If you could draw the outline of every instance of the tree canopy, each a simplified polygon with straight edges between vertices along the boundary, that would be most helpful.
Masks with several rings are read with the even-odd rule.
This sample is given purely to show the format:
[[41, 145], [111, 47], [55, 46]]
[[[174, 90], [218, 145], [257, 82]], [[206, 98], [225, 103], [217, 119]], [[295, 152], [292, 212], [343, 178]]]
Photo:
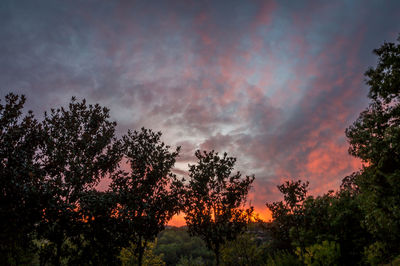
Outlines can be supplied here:
[[241, 172], [233, 173], [236, 158], [228, 157], [225, 152], [221, 157], [216, 151], [205, 152], [196, 151], [197, 164], [189, 166], [189, 183], [186, 187], [185, 214], [185, 218], [190, 234], [198, 236], [204, 240], [208, 248], [216, 254], [217, 266], [219, 263], [220, 250], [225, 241], [234, 240], [238, 234], [243, 231], [253, 211], [253, 208], [241, 208], [245, 202], [248, 193], [255, 176], [248, 176], [241, 178]]
[[136, 248], [135, 251], [138, 256], [138, 263], [141, 265], [144, 252], [148, 242], [154, 240], [158, 233], [163, 230], [170, 219], [182, 209], [181, 198], [183, 191], [183, 183], [171, 171], [179, 154], [180, 147], [177, 147], [175, 151], [170, 151], [170, 147], [161, 142], [161, 132], [155, 132], [143, 128], [139, 131], [130, 131], [122, 139], [122, 149], [130, 171], [127, 172], [123, 170], [112, 176], [112, 180], [111, 187], [117, 198], [118, 206], [117, 210], [119, 219], [126, 229], [125, 235], [126, 239], [132, 242]]
[[51, 195], [44, 211], [44, 218], [41, 223], [39, 234], [49, 240], [54, 246], [56, 252], [51, 259], [53, 264], [58, 265], [65, 252], [73, 252], [64, 244], [64, 239], [79, 240], [79, 224], [83, 222], [81, 214], [79, 210], [81, 197], [86, 193], [90, 192], [101, 179], [112, 172], [116, 168], [121, 157], [115, 141], [115, 122], [109, 121], [109, 110], [98, 105], [87, 105], [85, 100], [78, 102], [73, 97], [68, 108], [51, 109], [50, 113], [45, 112], [45, 117], [42, 123], [42, 132], [43, 140], [39, 147], [38, 153], [47, 193]]
[[13, 94], [8, 94], [5, 98], [5, 103], [0, 103], [0, 212], [0, 258], [9, 258], [8, 263], [13, 263], [18, 264], [23, 262], [19, 260], [22, 254], [29, 252], [31, 237], [31, 233], [35, 228], [36, 225], [41, 219], [43, 204], [47, 199], [42, 196], [43, 188], [41, 170], [36, 159], [36, 155], [38, 147], [42, 140], [40, 133], [41, 127], [31, 111], [23, 117], [22, 113], [23, 106], [26, 100], [24, 96], [20, 96]]
[[380, 48], [373, 50], [378, 58], [377, 66], [368, 70], [365, 74], [370, 88], [368, 96], [371, 100], [370, 105], [346, 131], [350, 144], [349, 153], [367, 163], [355, 180], [360, 190], [361, 207], [366, 215], [363, 223], [374, 236], [378, 243], [384, 243], [385, 249], [392, 253], [399, 253], [398, 243], [400, 239], [400, 121], [400, 36], [397, 43], [384, 43]]

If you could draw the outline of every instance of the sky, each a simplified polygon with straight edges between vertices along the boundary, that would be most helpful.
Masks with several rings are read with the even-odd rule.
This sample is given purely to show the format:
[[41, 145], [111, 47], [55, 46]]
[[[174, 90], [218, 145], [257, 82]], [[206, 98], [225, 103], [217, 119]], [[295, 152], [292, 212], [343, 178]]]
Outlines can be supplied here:
[[[174, 171], [181, 176], [187, 175], [188, 165], [196, 162], [194, 156], [195, 149], [214, 150], [237, 158], [236, 169], [247, 175], [254, 174], [256, 178], [248, 200], [263, 219], [269, 217], [265, 203], [283, 199], [276, 187], [285, 180], [298, 179], [310, 181], [310, 194], [319, 195], [331, 189], [338, 189], [342, 179], [361, 167], [361, 162], [349, 155], [345, 130], [368, 105], [367, 90], [363, 73], [378, 61], [372, 50], [379, 47], [385, 41], [394, 42], [400, 32], [400, 1], [234, 1], [203, 1], [199, 0], [165, 1], [63, 1], [59, 0], [21, 1], [1, 0], [0, 5], [0, 93], [2, 100], [8, 92], [27, 95], [26, 109], [32, 109], [38, 118], [43, 117], [43, 112], [54, 107], [65, 106], [73, 96], [110, 108], [112, 120], [118, 122], [117, 133], [119, 137], [128, 131], [146, 127], [163, 133], [163, 141], [172, 146], [181, 146], [182, 150]], [[182, 216], [171, 223], [179, 226], [182, 222]]]

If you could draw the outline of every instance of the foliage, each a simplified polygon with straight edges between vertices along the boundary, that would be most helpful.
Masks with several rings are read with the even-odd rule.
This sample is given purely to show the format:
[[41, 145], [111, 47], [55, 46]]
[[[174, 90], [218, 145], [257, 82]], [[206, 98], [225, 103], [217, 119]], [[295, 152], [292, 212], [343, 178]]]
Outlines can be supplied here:
[[[301, 247], [303, 248], [317, 242], [320, 242], [326, 239], [335, 240], [335, 233], [333, 229], [333, 219], [334, 219], [332, 206], [335, 199], [333, 192], [332, 192], [316, 197], [308, 197], [303, 206], [303, 211], [304, 223], [300, 225], [299, 231], [301, 232], [301, 240], [295, 244], [297, 247]], [[299, 242], [303, 243], [301, 246]]]
[[375, 242], [367, 247], [365, 247], [364, 251], [365, 261], [370, 265], [378, 265], [383, 263], [386, 259], [389, 254], [388, 253], [386, 244], [383, 242], [378, 242], [380, 241], [376, 242]]
[[332, 199], [332, 203], [329, 207], [329, 218], [331, 221], [331, 231], [330, 233], [333, 237], [329, 239], [336, 241], [341, 249], [340, 264], [345, 265], [352, 265], [356, 264], [362, 260], [362, 252], [364, 247], [370, 243], [372, 236], [364, 226], [362, 226], [364, 215], [360, 207], [359, 199], [358, 188], [353, 189], [345, 188], [340, 189]]
[[90, 191], [81, 196], [80, 201], [80, 214], [83, 221], [80, 225], [79, 231], [80, 237], [73, 240], [76, 245], [79, 252], [68, 261], [72, 264], [115, 265], [120, 265], [118, 257], [122, 246], [126, 245], [123, 233], [123, 229], [115, 212], [116, 206], [116, 198], [114, 193], [109, 191], [105, 192], [95, 191]]
[[154, 250], [154, 254], [163, 254], [163, 259], [167, 265], [175, 265], [179, 262], [183, 263], [183, 261], [194, 263], [201, 261], [203, 265], [208, 265], [212, 264], [214, 258], [212, 252], [209, 251], [203, 241], [199, 237], [193, 236], [191, 238], [187, 231], [187, 228], [168, 228], [163, 231], [158, 235], [157, 240], [158, 238], [157, 244]]
[[125, 228], [125, 238], [132, 242], [136, 247], [136, 254], [138, 255], [139, 265], [141, 265], [142, 258], [147, 242], [154, 240], [158, 233], [162, 231], [169, 220], [181, 210], [181, 197], [183, 190], [183, 183], [171, 171], [172, 168], [179, 153], [180, 147], [171, 152], [170, 147], [161, 142], [161, 132], [155, 132], [142, 128], [141, 131], [130, 132], [122, 138], [122, 147], [127, 163], [130, 168], [130, 172], [126, 172], [122, 171], [112, 176], [111, 188], [116, 194], [118, 198], [118, 218]]
[[287, 181], [281, 185], [278, 185], [278, 189], [284, 196], [284, 201], [275, 202], [266, 204], [272, 213], [273, 222], [270, 228], [276, 247], [282, 249], [291, 249], [293, 240], [299, 243], [300, 239], [298, 228], [303, 225], [304, 220], [303, 211], [303, 203], [307, 196], [307, 190], [309, 183], [298, 180], [296, 181]]
[[10, 265], [18, 265], [23, 264], [25, 260], [23, 254], [28, 256], [34, 251], [31, 242], [36, 223], [40, 221], [43, 207], [43, 203], [46, 199], [41, 196], [41, 188], [40, 184], [41, 180], [40, 169], [36, 159], [36, 151], [39, 145], [42, 140], [39, 134], [40, 129], [40, 125], [34, 117], [32, 112], [29, 111], [27, 115], [22, 116], [22, 110], [26, 99], [24, 96], [20, 96], [10, 93], [5, 98], [5, 103], [0, 105], [0, 215], [0, 258], [3, 262], [7, 260]]
[[[163, 260], [163, 256], [161, 255], [155, 255], [154, 252], [154, 248], [156, 244], [156, 242], [152, 243], [147, 243], [143, 256], [143, 260], [142, 265], [147, 266], [164, 266], [166, 265], [164, 261]], [[135, 244], [132, 243], [129, 247], [125, 248], [122, 249], [119, 257], [121, 261], [123, 266], [130, 266], [139, 265], [139, 259], [136, 253], [136, 248]]]
[[[378, 57], [378, 65], [374, 68], [370, 68], [365, 74], [367, 78], [367, 84], [370, 86], [369, 97], [372, 101], [368, 109], [362, 112], [357, 120], [345, 131], [350, 143], [350, 153], [355, 156], [371, 164], [388, 167], [395, 166], [398, 161], [400, 148], [399, 140], [400, 132], [400, 107], [399, 103], [400, 97], [400, 44], [389, 43], [384, 43], [380, 48], [373, 50]], [[400, 36], [398, 40], [400, 43]]]
[[390, 263], [386, 264], [387, 266], [392, 265], [390, 266], [395, 265], [400, 265], [400, 255], [399, 255], [395, 257]]
[[[306, 247], [325, 241], [335, 241], [342, 249], [339, 262], [343, 265], [354, 265], [362, 259], [363, 248], [370, 242], [370, 235], [361, 225], [363, 218], [357, 199], [359, 192], [358, 187], [353, 183], [357, 175], [356, 173], [344, 178], [340, 191], [335, 193], [331, 191], [321, 196], [315, 197], [306, 197], [308, 183], [294, 182], [286, 182], [278, 187], [281, 192], [292, 195], [284, 195], [285, 202], [277, 202], [266, 205], [271, 208], [274, 219], [270, 228], [273, 238], [272, 246], [276, 249], [284, 249], [291, 251], [294, 247], [302, 252], [306, 252]], [[287, 237], [286, 243], [282, 244], [282, 236]]]
[[251, 214], [254, 210], [251, 208], [245, 210], [240, 208], [244, 203], [251, 185], [255, 177], [246, 176], [243, 180], [240, 173], [232, 174], [236, 158], [228, 157], [226, 153], [221, 157], [215, 151], [201, 153], [199, 150], [195, 154], [198, 160], [197, 165], [190, 165], [189, 174], [190, 180], [186, 188], [187, 190], [185, 206], [186, 221], [188, 228], [190, 234], [198, 236], [204, 240], [208, 248], [216, 254], [217, 265], [219, 265], [220, 254], [220, 250], [223, 244], [227, 241], [235, 239], [238, 234], [243, 231]]
[[266, 264], [268, 266], [302, 266], [303, 264], [295, 255], [287, 251], [281, 250], [268, 255], [267, 261]]
[[370, 87], [369, 96], [371, 102], [369, 106], [346, 131], [350, 144], [349, 153], [361, 159], [366, 163], [356, 181], [360, 189], [359, 201], [365, 216], [363, 224], [371, 233], [377, 241], [384, 242], [392, 254], [396, 254], [400, 252], [398, 244], [400, 240], [400, 156], [400, 36], [398, 44], [390, 43], [385, 43], [373, 52], [378, 56], [378, 65], [374, 68], [370, 68], [365, 74], [367, 78], [367, 83]]
[[341, 251], [340, 264], [345, 265], [353, 265], [360, 261], [362, 257], [362, 253], [364, 246], [370, 242], [371, 235], [361, 226], [363, 216], [356, 197], [351, 195], [352, 192], [343, 189], [336, 193], [331, 192], [315, 198], [309, 197], [304, 204], [304, 215], [305, 223], [300, 229], [302, 238], [303, 246], [308, 246], [314, 243], [320, 243], [325, 240], [334, 241], [341, 247]]
[[194, 259], [192, 257], [188, 257], [185, 256], [181, 257], [179, 261], [176, 265], [177, 266], [201, 266], [206, 265], [201, 257], [198, 257]]
[[42, 261], [50, 259], [54, 265], [59, 265], [62, 257], [71, 256], [73, 251], [63, 242], [68, 238], [73, 242], [81, 237], [79, 230], [83, 221], [79, 211], [80, 201], [81, 196], [93, 189], [98, 182], [116, 168], [120, 159], [120, 153], [114, 137], [116, 123], [109, 121], [109, 110], [98, 105], [87, 105], [85, 100], [78, 102], [73, 97], [68, 108], [51, 109], [50, 114], [46, 113], [42, 123], [43, 129], [42, 133], [44, 140], [39, 147], [41, 167], [45, 176], [44, 184], [46, 191], [51, 197], [47, 203], [39, 232], [40, 237], [48, 239], [55, 248], [55, 253], [48, 258], [41, 257]]
[[244, 232], [243, 234], [239, 235], [235, 240], [227, 242], [221, 249], [221, 261], [223, 265], [236, 265], [240, 266], [253, 265], [262, 265], [262, 258], [261, 254], [262, 250], [258, 247], [256, 242], [253, 236]]
[[305, 248], [305, 253], [299, 248], [297, 248], [296, 253], [299, 257], [304, 263], [306, 265], [310, 266], [327, 265], [325, 266], [334, 265], [338, 265], [338, 260], [340, 256], [340, 249], [338, 244], [332, 241], [325, 241], [327, 240], [321, 242], [323, 243], [313, 245]]

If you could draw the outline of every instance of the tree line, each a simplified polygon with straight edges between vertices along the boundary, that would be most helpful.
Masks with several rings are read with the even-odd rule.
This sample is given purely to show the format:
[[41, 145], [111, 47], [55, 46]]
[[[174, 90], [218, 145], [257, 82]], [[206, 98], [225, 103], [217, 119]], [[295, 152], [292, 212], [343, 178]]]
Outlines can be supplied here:
[[[72, 98], [68, 106], [49, 110], [41, 121], [37, 120], [32, 112], [22, 113], [26, 97], [10, 93], [0, 105], [0, 254], [2, 262], [9, 265], [31, 264], [34, 260], [40, 265], [97, 265], [142, 264], [157, 244], [153, 242], [173, 216], [180, 212], [185, 214], [188, 234], [198, 236], [213, 254], [217, 265], [235, 263], [241, 265], [375, 265], [399, 260], [400, 219], [400, 43], [385, 43], [373, 52], [378, 56], [378, 65], [365, 73], [371, 104], [345, 132], [350, 145], [349, 153], [365, 162], [362, 169], [344, 178], [340, 189], [315, 197], [307, 195], [309, 183], [297, 179], [285, 182], [277, 187], [283, 195], [284, 200], [266, 204], [272, 213], [273, 221], [262, 225], [269, 238], [260, 241], [246, 232], [254, 224], [252, 207], [245, 207], [246, 198], [254, 178], [234, 171], [236, 159], [214, 151], [196, 151], [197, 163], [189, 166], [188, 180], [177, 176], [172, 171], [181, 147], [174, 149], [162, 142], [160, 133], [145, 128], [128, 132], [119, 139], [115, 134], [116, 123], [110, 120], [109, 110], [97, 104], [93, 105]], [[104, 177], [111, 181], [107, 191], [99, 191], [95, 188]], [[196, 265], [187, 258], [186, 265]], [[133, 260], [127, 259], [131, 253]]]
[[[0, 256], [11, 264], [21, 265], [22, 254], [39, 254], [39, 265], [115, 265], [120, 263], [119, 255], [122, 248], [134, 247], [133, 252], [137, 257], [137, 264], [141, 265], [146, 247], [165, 227], [169, 220], [179, 212], [185, 212], [188, 226], [192, 235], [199, 235], [216, 255], [218, 262], [220, 246], [227, 240], [232, 239], [245, 228], [248, 216], [252, 209], [242, 208], [254, 177], [247, 176], [243, 178], [239, 172], [234, 173], [235, 158], [212, 151], [196, 152], [198, 163], [190, 166], [188, 182], [178, 177], [172, 171], [181, 147], [173, 149], [161, 141], [161, 133], [143, 128], [138, 131], [130, 131], [119, 139], [115, 135], [115, 122], [110, 121], [108, 109], [97, 105], [88, 105], [85, 100], [77, 101], [74, 97], [67, 108], [52, 109], [44, 114], [44, 120], [39, 122], [30, 111], [24, 116], [22, 111], [26, 98], [12, 93], [5, 96], [5, 103], [0, 105], [0, 120], [1, 228]], [[111, 182], [108, 190], [101, 192], [95, 188], [103, 178], [109, 178]]]

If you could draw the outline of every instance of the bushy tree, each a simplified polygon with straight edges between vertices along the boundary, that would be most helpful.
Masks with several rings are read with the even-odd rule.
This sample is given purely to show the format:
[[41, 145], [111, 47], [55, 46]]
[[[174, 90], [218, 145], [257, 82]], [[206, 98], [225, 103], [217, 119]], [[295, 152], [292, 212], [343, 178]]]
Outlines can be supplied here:
[[161, 132], [155, 132], [143, 128], [139, 131], [130, 132], [122, 138], [122, 149], [129, 168], [129, 172], [124, 171], [112, 176], [111, 188], [118, 197], [118, 217], [126, 229], [125, 234], [126, 240], [132, 242], [135, 246], [135, 252], [138, 257], [138, 262], [141, 266], [146, 245], [149, 241], [153, 241], [159, 232], [164, 230], [165, 226], [170, 219], [181, 210], [183, 186], [182, 182], [171, 171], [174, 165], [180, 149], [180, 146], [174, 151], [170, 151], [170, 147], [161, 141]]
[[69, 263], [75, 265], [120, 265], [119, 257], [122, 246], [126, 245], [126, 241], [123, 234], [124, 230], [122, 223], [120, 222], [116, 211], [117, 207], [117, 199], [115, 195], [112, 191], [108, 191], [102, 192], [93, 190], [85, 193], [80, 197], [79, 206], [79, 213], [82, 218], [78, 232], [81, 236], [77, 239], [71, 239], [76, 246], [77, 251], [72, 258], [70, 258]]
[[400, 44], [389, 43], [385, 43], [379, 48], [374, 50], [374, 54], [378, 55], [378, 63], [375, 68], [371, 68], [365, 73], [370, 90], [368, 95], [371, 100], [369, 107], [361, 113], [358, 119], [346, 130], [346, 134], [350, 143], [349, 153], [361, 159], [369, 164], [379, 166], [382, 170], [391, 171], [399, 165], [400, 151], [399, 137], [400, 131]]
[[[335, 193], [329, 192], [321, 196], [307, 198], [304, 204], [304, 223], [299, 229], [301, 240], [304, 243], [303, 246], [311, 246], [316, 244], [320, 244], [324, 241], [335, 241], [340, 248], [341, 255], [338, 261], [341, 265], [352, 265], [356, 264], [362, 260], [362, 255], [364, 247], [370, 243], [371, 235], [361, 225], [364, 217], [360, 209], [358, 200], [353, 190], [350, 191], [343, 188]], [[346, 178], [343, 180], [346, 182]]]
[[42, 213], [42, 204], [46, 199], [41, 196], [41, 175], [39, 166], [36, 159], [36, 155], [38, 147], [42, 140], [40, 133], [40, 125], [34, 117], [32, 112], [28, 112], [24, 117], [22, 111], [26, 98], [23, 96], [19, 96], [11, 93], [6, 96], [4, 104], [0, 102], [0, 217], [0, 258], [4, 264], [18, 265], [23, 263], [20, 259], [29, 253], [29, 249], [31, 246], [31, 239], [36, 223], [40, 221]]
[[198, 160], [197, 164], [189, 166], [189, 182], [186, 188], [185, 213], [185, 218], [188, 228], [189, 234], [198, 236], [204, 240], [208, 248], [215, 253], [217, 265], [219, 265], [220, 257], [220, 250], [223, 244], [227, 241], [235, 239], [238, 234], [242, 232], [245, 228], [249, 218], [253, 212], [252, 208], [245, 209], [240, 207], [244, 205], [248, 193], [255, 176], [248, 176], [241, 178], [241, 172], [233, 173], [236, 158], [228, 157], [226, 153], [222, 156], [213, 151], [209, 152], [205, 152], [196, 151], [195, 155]]
[[354, 181], [359, 174], [356, 173], [344, 178], [340, 190], [336, 192], [332, 191], [316, 197], [311, 196], [306, 197], [308, 183], [302, 183], [299, 181], [289, 181], [277, 187], [284, 195], [285, 201], [266, 205], [271, 209], [274, 219], [270, 228], [273, 238], [273, 247], [290, 251], [296, 250], [302, 253], [301, 256], [305, 256], [308, 247], [316, 245], [321, 245], [325, 241], [333, 241], [339, 245], [341, 254], [337, 261], [342, 265], [354, 265], [361, 261], [364, 247], [370, 244], [370, 235], [361, 225], [362, 221], [364, 217], [360, 209], [358, 200], [359, 190]]
[[44, 183], [47, 195], [51, 196], [44, 211], [44, 215], [41, 225], [40, 236], [50, 241], [48, 251], [52, 245], [55, 251], [47, 253], [51, 258], [42, 257], [42, 263], [50, 258], [53, 265], [60, 265], [62, 257], [73, 255], [66, 244], [67, 239], [74, 242], [78, 241], [80, 237], [80, 229], [84, 221], [80, 210], [80, 199], [86, 193], [94, 189], [101, 179], [113, 172], [118, 165], [121, 155], [114, 135], [116, 123], [109, 121], [109, 110], [98, 105], [87, 105], [85, 100], [79, 102], [74, 97], [67, 108], [51, 109], [51, 113], [45, 113], [45, 117], [42, 123], [44, 140], [40, 147], [40, 156], [41, 168], [45, 176]]
[[360, 189], [360, 202], [365, 214], [364, 224], [377, 240], [386, 243], [386, 247], [394, 254], [399, 253], [400, 229], [400, 105], [400, 43], [385, 43], [373, 52], [378, 56], [378, 63], [375, 68], [371, 68], [365, 73], [370, 90], [368, 95], [371, 100], [369, 107], [361, 113], [357, 120], [345, 131], [350, 143], [349, 153], [363, 160], [365, 165], [356, 181]]

